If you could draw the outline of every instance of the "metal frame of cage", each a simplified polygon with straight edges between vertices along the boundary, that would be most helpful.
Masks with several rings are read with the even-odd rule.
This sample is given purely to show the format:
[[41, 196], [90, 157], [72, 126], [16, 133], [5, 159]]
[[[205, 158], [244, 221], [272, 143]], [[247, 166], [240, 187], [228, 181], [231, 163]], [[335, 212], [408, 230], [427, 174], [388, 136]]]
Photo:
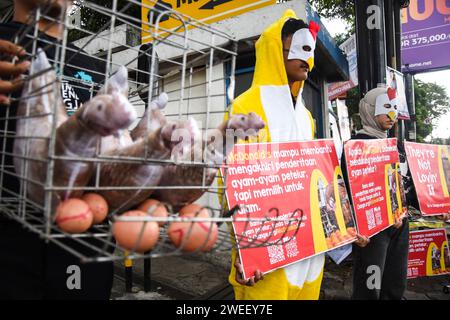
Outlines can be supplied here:
[[[151, 57], [150, 72], [129, 66], [142, 54], [149, 56], [147, 52], [141, 53], [137, 47], [117, 42], [113, 39], [117, 22], [127, 24], [141, 33], [143, 24], [141, 20], [125, 14], [126, 9], [132, 6], [152, 8], [136, 0], [127, 0], [127, 6], [118, 10], [118, 0], [112, 0], [112, 8], [106, 8], [89, 1], [84, 1], [83, 5], [97, 13], [107, 16], [111, 22], [94, 33], [81, 27], [74, 28], [87, 34], [89, 38], [85, 44], [79, 48], [78, 53], [91, 43], [100, 39], [108, 42], [105, 57], [93, 57], [106, 63], [105, 80], [112, 74], [112, 68], [119, 65], [113, 62], [113, 45], [120, 45], [133, 52], [137, 52], [137, 56], [123, 64], [131, 71], [149, 74], [149, 83], [142, 83], [129, 79], [127, 80], [137, 88], [129, 91], [129, 100], [134, 105], [140, 102], [139, 91], [148, 90], [149, 97], [153, 93], [154, 83], [162, 81], [166, 75], [156, 74], [155, 70], [156, 58], [156, 48], [161, 44], [182, 51], [181, 57], [158, 58], [181, 74], [172, 81], [179, 82], [179, 88], [168, 92], [169, 96], [173, 94], [179, 94], [179, 98], [168, 101], [178, 103], [178, 112], [165, 116], [182, 118], [198, 114], [205, 117], [204, 138], [211, 123], [211, 115], [215, 113], [224, 114], [231, 111], [225, 105], [222, 111], [211, 111], [214, 94], [212, 88], [214, 81], [229, 81], [231, 90], [225, 90], [219, 96], [233, 100], [234, 76], [237, 52], [237, 42], [230, 36], [205, 24], [165, 7], [150, 11], [150, 20], [146, 24], [153, 40]], [[140, 186], [104, 187], [99, 186], [100, 167], [104, 163], [113, 161], [123, 163], [197, 166], [203, 168], [203, 180], [200, 186], [151, 186], [146, 189], [201, 189], [217, 196], [224, 193], [225, 186], [205, 185], [205, 169], [209, 167], [221, 167], [202, 162], [189, 162], [183, 163], [149, 158], [146, 150], [144, 158], [128, 157], [115, 157], [100, 155], [98, 145], [95, 158], [67, 157], [55, 155], [56, 103], [52, 108], [53, 125], [49, 143], [49, 153], [47, 159], [37, 159], [24, 156], [23, 160], [41, 161], [48, 162], [45, 189], [45, 202], [44, 207], [27, 198], [27, 183], [40, 183], [14, 173], [14, 168], [4, 168], [5, 156], [19, 156], [6, 153], [6, 140], [18, 136], [8, 130], [8, 120], [18, 118], [10, 116], [8, 109], [4, 119], [5, 127], [1, 135], [3, 139], [0, 174], [0, 185], [3, 190], [4, 174], [14, 175], [21, 180], [21, 191], [13, 197], [2, 197], [0, 201], [0, 213], [16, 220], [32, 231], [37, 233], [43, 238], [54, 243], [79, 258], [83, 262], [96, 262], [187, 254], [179, 248], [175, 248], [170, 242], [166, 233], [167, 226], [160, 229], [160, 238], [155, 248], [144, 254], [126, 250], [115, 244], [111, 231], [111, 223], [95, 226], [83, 234], [70, 234], [63, 231], [54, 224], [51, 206], [53, 192], [67, 189], [69, 187], [54, 187], [53, 182], [54, 160], [95, 162], [95, 186], [70, 187], [70, 190], [94, 191], [111, 189], [118, 190], [131, 190], [144, 189]], [[245, 218], [233, 216], [237, 211], [246, 209], [235, 207], [228, 210], [224, 202], [217, 207], [207, 207], [213, 213], [210, 218], [196, 217], [179, 217], [171, 214], [167, 219], [148, 216], [144, 218], [128, 217], [120, 217], [110, 212], [114, 221], [195, 222], [213, 222], [219, 224], [237, 222], [248, 224], [259, 222], [261, 227], [254, 237], [235, 235], [233, 240], [228, 229], [220, 229], [216, 244], [211, 252], [230, 251], [232, 246], [236, 245], [240, 248], [246, 248], [275, 245], [294, 239], [299, 229], [288, 240], [284, 237], [290, 225], [296, 222], [299, 226], [303, 218], [303, 211], [299, 208], [287, 219], [278, 218], [279, 212], [277, 208], [270, 209], [275, 212], [274, 217], [256, 218], [247, 213]], [[66, 51], [71, 49], [67, 47], [68, 27], [68, 15], [64, 12], [60, 20], [47, 16], [45, 12], [39, 9], [31, 16], [32, 20], [16, 37], [16, 41], [25, 36], [29, 30], [33, 30], [31, 58], [37, 55], [38, 28], [37, 23], [42, 17], [61, 24], [63, 31], [62, 43], [56, 45], [56, 52], [53, 70], [58, 67], [62, 70], [71, 63], [65, 59]], [[278, 240], [271, 242], [257, 240], [258, 235], [266, 223], [273, 224], [272, 235], [277, 221], [289, 221], [285, 232]], [[216, 53], [226, 56], [230, 64], [230, 74], [213, 80], [213, 69]], [[158, 23], [165, 14], [180, 21], [181, 26], [173, 30], [162, 28]], [[189, 112], [190, 102], [196, 99], [206, 100], [206, 107], [200, 112]], [[210, 41], [191, 37], [189, 32], [190, 28], [196, 28], [210, 36]], [[61, 72], [49, 90], [59, 90], [60, 81], [69, 79]], [[193, 83], [193, 76], [200, 71], [205, 73], [206, 81], [199, 83]], [[206, 94], [202, 96], [192, 95], [192, 89], [199, 86], [205, 86]], [[96, 253], [88, 256], [74, 247], [80, 245]], [[101, 246], [93, 245], [85, 240], [96, 238], [101, 242]], [[41, 75], [31, 72], [28, 80]], [[226, 186], [226, 164], [224, 164], [225, 173], [222, 178]], [[64, 239], [70, 239], [75, 246], [67, 243]], [[293, 218], [297, 212], [301, 213], [300, 218]], [[91, 90], [91, 98], [95, 89], [93, 84]], [[130, 21], [140, 24], [134, 26]], [[200, 248], [193, 253], [202, 252]], [[149, 0], [156, 4], [158, 0]], [[156, 14], [156, 23], [152, 23]], [[187, 238], [192, 230], [192, 223]], [[201, 67], [194, 70], [200, 63]], [[210, 226], [208, 237], [212, 230]], [[115, 248], [114, 253], [109, 248]], [[187, 111], [183, 112], [185, 105]], [[78, 81], [74, 78], [69, 80]]]

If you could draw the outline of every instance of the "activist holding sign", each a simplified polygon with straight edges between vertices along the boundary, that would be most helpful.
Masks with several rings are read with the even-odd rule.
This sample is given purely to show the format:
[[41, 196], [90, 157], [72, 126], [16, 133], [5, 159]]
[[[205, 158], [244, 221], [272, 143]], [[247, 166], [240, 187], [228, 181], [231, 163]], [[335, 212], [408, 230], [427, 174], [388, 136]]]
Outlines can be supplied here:
[[[409, 228], [408, 220], [404, 218], [397, 221], [390, 227], [373, 236], [367, 246], [361, 247], [357, 245], [353, 245], [353, 299], [401, 299], [406, 288]], [[386, 139], [388, 130], [392, 128], [397, 120], [397, 114], [395, 94], [390, 88], [379, 87], [369, 91], [359, 103], [359, 111], [363, 127], [352, 139]], [[380, 286], [371, 286], [370, 278], [374, 278], [374, 272], [379, 276], [379, 280], [374, 282], [382, 283]]]
[[[287, 10], [282, 18], [267, 28], [256, 43], [256, 64], [252, 87], [236, 99], [232, 106], [232, 114], [255, 112], [263, 119], [267, 129], [259, 131], [258, 142], [278, 142], [308, 140], [312, 140], [314, 135], [314, 123], [310, 113], [303, 104], [301, 96], [303, 85], [314, 65], [314, 52], [317, 33], [320, 27], [312, 21], [309, 25], [298, 19], [292, 10]], [[261, 272], [256, 271], [255, 276], [246, 281], [242, 277], [241, 272], [242, 268], [235, 248], [232, 253], [232, 267], [229, 278], [230, 283], [234, 286], [236, 300], [259, 299], [318, 299], [323, 275], [324, 255], [320, 254], [308, 259], [293, 264], [265, 275], [263, 281]]]
[[[19, 222], [1, 214], [0, 221], [0, 272], [3, 276], [0, 288], [0, 299], [109, 299], [113, 281], [113, 262], [94, 264], [79, 264], [81, 260], [52, 242], [46, 242], [37, 234], [25, 228]], [[63, 35], [63, 29], [59, 22], [62, 14], [74, 3], [70, 0], [14, 0], [14, 16], [11, 22], [0, 23], [0, 127], [4, 130], [16, 134], [16, 124], [18, 104], [17, 100], [19, 93], [10, 100], [7, 96], [21, 85], [14, 79], [29, 68], [30, 62], [23, 61], [15, 65], [10, 61], [16, 55], [23, 59], [32, 48], [35, 29], [34, 12], [40, 7], [42, 18], [38, 23], [37, 46], [43, 48], [50, 61], [54, 62], [58, 54]], [[78, 71], [88, 70], [97, 84], [103, 81], [106, 66], [73, 44], [67, 43], [66, 64], [62, 72], [64, 76], [73, 77]], [[90, 86], [71, 80], [58, 84], [62, 96], [69, 96], [64, 101], [66, 112], [72, 113], [91, 97]], [[16, 174], [6, 174], [2, 187], [2, 197], [9, 198], [19, 193], [20, 182]], [[68, 271], [70, 266], [79, 266], [81, 275], [81, 286], [78, 291], [67, 285]], [[6, 141], [6, 154], [13, 153], [13, 139], [9, 137]], [[12, 166], [13, 158], [7, 156], [2, 164], [6, 167]], [[89, 248], [80, 246], [78, 249], [89, 255], [95, 252]], [[20, 40], [20, 44], [24, 49], [9, 42], [14, 40], [17, 36]], [[100, 245], [95, 238], [89, 238], [90, 246]], [[73, 245], [72, 240], [68, 238], [64, 245]], [[8, 112], [2, 104], [10, 104]], [[42, 99], [49, 98], [45, 94]]]

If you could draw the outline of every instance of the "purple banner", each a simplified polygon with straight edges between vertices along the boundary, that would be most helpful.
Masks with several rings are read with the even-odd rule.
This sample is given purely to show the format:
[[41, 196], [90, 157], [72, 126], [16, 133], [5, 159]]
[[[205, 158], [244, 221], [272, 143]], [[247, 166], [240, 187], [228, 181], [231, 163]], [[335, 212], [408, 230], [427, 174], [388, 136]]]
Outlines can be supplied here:
[[413, 73], [436, 70], [450, 67], [450, 0], [411, 0], [409, 7], [402, 10], [402, 72], [407, 73], [411, 72]]

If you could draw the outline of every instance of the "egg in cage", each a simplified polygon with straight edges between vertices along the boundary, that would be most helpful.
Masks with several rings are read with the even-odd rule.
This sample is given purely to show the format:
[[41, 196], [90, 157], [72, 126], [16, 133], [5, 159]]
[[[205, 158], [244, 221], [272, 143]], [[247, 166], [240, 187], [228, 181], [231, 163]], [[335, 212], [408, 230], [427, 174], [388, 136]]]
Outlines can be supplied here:
[[[274, 241], [261, 240], [257, 237], [265, 225], [274, 232], [276, 221], [298, 224], [304, 213], [299, 209], [288, 218], [280, 219], [277, 207], [270, 218], [253, 218], [249, 213], [237, 219], [233, 214], [246, 208], [226, 208], [224, 193], [227, 176], [226, 163], [222, 177], [217, 173], [236, 140], [236, 131], [244, 138], [261, 128], [260, 120], [255, 114], [226, 116], [233, 98], [237, 43], [231, 36], [175, 11], [158, 1], [150, 1], [155, 7], [134, 0], [120, 1], [115, 0], [105, 7], [90, 1], [83, 1], [75, 14], [90, 13], [89, 19], [74, 24], [66, 11], [58, 17], [51, 16], [44, 7], [30, 14], [29, 23], [22, 26], [14, 39], [28, 51], [32, 64], [21, 95], [16, 98], [17, 110], [7, 109], [3, 115], [0, 212], [20, 222], [26, 227], [78, 257], [84, 262], [94, 262], [164, 256], [190, 253], [230, 251], [233, 239], [240, 248], [274, 245], [296, 237], [281, 237]], [[251, 221], [261, 226], [252, 237], [238, 233], [232, 240], [224, 222], [248, 225]], [[106, 201], [108, 218], [104, 221], [100, 217], [93, 226], [91, 212], [101, 211], [98, 202], [87, 204], [86, 196], [94, 193]], [[61, 41], [45, 36], [45, 30], [39, 30], [38, 23], [43, 18], [58, 25], [62, 32]], [[170, 19], [179, 22], [172, 30], [162, 27], [159, 23]], [[149, 19], [145, 21], [130, 12], [138, 12]], [[3, 184], [12, 179], [17, 183]], [[300, 219], [293, 214], [302, 213]], [[98, 21], [92, 29], [92, 21]], [[227, 136], [232, 128], [233, 136]]]

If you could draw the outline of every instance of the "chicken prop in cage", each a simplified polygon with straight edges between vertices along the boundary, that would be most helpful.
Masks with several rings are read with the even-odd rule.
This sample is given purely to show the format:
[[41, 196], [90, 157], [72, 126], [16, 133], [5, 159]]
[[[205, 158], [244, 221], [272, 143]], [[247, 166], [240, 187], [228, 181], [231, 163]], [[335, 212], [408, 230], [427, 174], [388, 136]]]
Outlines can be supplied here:
[[[248, 137], [256, 136], [260, 130], [264, 128], [264, 123], [262, 119], [254, 113], [249, 113], [248, 115], [240, 114], [234, 115], [220, 124], [216, 129], [209, 130], [206, 137], [201, 137], [197, 128], [192, 132], [194, 138], [188, 146], [187, 150], [183, 148], [177, 148], [172, 156], [178, 161], [183, 162], [202, 160], [209, 167], [182, 165], [170, 165], [165, 167], [159, 185], [165, 187], [172, 186], [176, 187], [187, 186], [197, 186], [202, 185], [204, 170], [206, 170], [204, 186], [208, 186], [212, 184], [220, 166], [232, 150], [237, 139], [244, 139]], [[150, 127], [147, 128], [148, 120], [148, 112], [146, 112], [136, 127], [131, 133], [131, 137], [136, 140], [144, 136], [148, 131], [152, 131], [164, 126], [168, 121], [161, 111], [167, 102], [167, 97], [164, 92], [157, 100], [153, 101], [150, 110]], [[172, 205], [174, 211], [178, 211], [183, 206], [191, 203], [199, 199], [206, 190], [204, 189], [191, 189], [187, 187], [176, 192], [169, 188], [156, 189], [151, 196], [165, 203]], [[174, 136], [173, 139], [186, 139], [185, 133], [190, 133], [186, 132], [177, 131], [178, 135]]]
[[[14, 142], [14, 162], [16, 173], [27, 180], [27, 197], [42, 206], [45, 199], [44, 187], [48, 173], [48, 162], [51, 132], [56, 128], [54, 145], [56, 157], [68, 157], [68, 159], [56, 159], [54, 164], [52, 185], [56, 187], [65, 187], [63, 191], [54, 192], [52, 199], [52, 209], [59, 201], [74, 197], [81, 197], [82, 191], [70, 188], [86, 186], [94, 172], [95, 166], [93, 162], [76, 161], [75, 158], [93, 158], [96, 153], [97, 143], [102, 137], [119, 133], [120, 130], [125, 129], [136, 119], [136, 112], [124, 94], [127, 90], [127, 70], [123, 67], [113, 76], [106, 83], [97, 95], [87, 102], [74, 114], [70, 118], [66, 113], [63, 102], [58, 90], [53, 89], [53, 85], [56, 81], [56, 74], [52, 69], [43, 50], [39, 50], [37, 57], [33, 60], [31, 68], [33, 72], [32, 78], [24, 87], [21, 101], [18, 108], [17, 135]], [[54, 124], [53, 112], [57, 123]]]
[[[131, 187], [131, 190], [103, 190], [99, 193], [106, 199], [112, 210], [121, 212], [141, 203], [149, 197], [153, 190], [146, 187], [157, 187], [165, 168], [160, 164], [154, 164], [146, 162], [142, 163], [129, 163], [118, 161], [102, 164], [100, 176], [100, 185], [107, 187]], [[188, 141], [175, 141], [171, 138], [176, 130], [185, 130], [193, 137], [197, 134], [195, 124], [193, 119], [174, 122], [169, 122], [156, 130], [141, 138], [135, 141], [128, 141], [124, 139], [122, 145], [105, 153], [106, 156], [125, 157], [132, 157], [141, 159], [164, 160], [169, 160], [173, 149], [180, 144], [182, 149], [192, 142]]]
[[[174, 161], [188, 163], [194, 160], [203, 160], [207, 167], [201, 166], [178, 164], [170, 165], [111, 163], [102, 166], [101, 175], [101, 186], [139, 186], [143, 187], [160, 186], [197, 186], [202, 184], [204, 168], [206, 172], [205, 186], [211, 185], [217, 173], [219, 167], [232, 149], [236, 140], [257, 135], [259, 130], [265, 126], [261, 118], [254, 113], [235, 115], [222, 123], [215, 129], [209, 130], [205, 142], [195, 121], [191, 118], [186, 120], [168, 121], [161, 110], [166, 106], [168, 99], [167, 94], [163, 93], [150, 105], [150, 126], [148, 127], [149, 115], [147, 111], [138, 124], [126, 137], [131, 137], [134, 141], [126, 140], [125, 145], [115, 144], [116, 148], [108, 151], [106, 155], [117, 156], [125, 156], [144, 157], [147, 149], [147, 157], [153, 159], [170, 159]], [[176, 212], [184, 205], [191, 203], [199, 199], [206, 190], [185, 188], [176, 192], [170, 189], [150, 189], [101, 191], [100, 194], [106, 199], [113, 210], [123, 211], [139, 204], [150, 196], [171, 205]]]
[[[232, 116], [221, 124], [215, 129], [208, 132], [206, 140], [192, 146], [189, 151], [179, 157], [184, 160], [192, 159], [203, 159], [210, 166], [206, 168], [205, 174], [202, 167], [189, 166], [180, 166], [172, 165], [166, 167], [159, 185], [162, 186], [196, 186], [201, 185], [204, 177], [204, 186], [210, 186], [217, 174], [218, 168], [233, 149], [236, 139], [244, 139], [258, 134], [259, 130], [263, 129], [265, 125], [262, 119], [254, 113], [249, 113], [248, 115], [238, 114]], [[182, 206], [197, 200], [205, 193], [206, 189], [192, 189], [186, 188], [174, 192], [170, 189], [160, 189], [156, 190], [153, 196], [159, 200], [171, 204], [176, 211]], [[206, 149], [205, 155], [202, 154], [204, 149]]]

